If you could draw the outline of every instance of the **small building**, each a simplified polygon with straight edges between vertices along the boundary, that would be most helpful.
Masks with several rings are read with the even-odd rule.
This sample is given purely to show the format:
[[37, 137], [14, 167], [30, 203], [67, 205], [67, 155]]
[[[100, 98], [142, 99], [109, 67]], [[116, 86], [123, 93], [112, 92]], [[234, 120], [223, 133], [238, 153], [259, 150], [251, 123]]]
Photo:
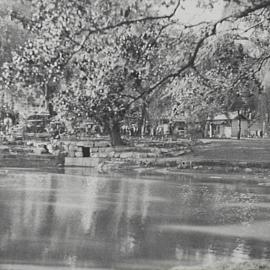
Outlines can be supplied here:
[[228, 138], [237, 137], [239, 132], [239, 124], [241, 124], [241, 136], [247, 137], [249, 133], [248, 120], [246, 117], [241, 114], [238, 114], [238, 112], [230, 112], [228, 113], [220, 114], [213, 117], [212, 120], [210, 117], [207, 121], [208, 127], [208, 134], [210, 138]]
[[265, 123], [261, 121], [255, 120], [257, 121], [251, 121], [249, 124], [249, 136], [252, 137], [263, 137], [265, 134], [266, 136], [265, 131]]
[[171, 134], [171, 120], [169, 118], [163, 117], [161, 118], [160, 118], [156, 127], [155, 128], [155, 135], [160, 136], [167, 136]]
[[179, 114], [172, 116], [170, 114], [168, 115], [165, 114], [160, 117], [158, 123], [156, 130], [157, 135], [160, 134], [167, 136], [167, 135], [171, 135], [175, 137], [186, 137], [187, 133], [187, 116], [185, 112], [180, 112]]
[[172, 126], [171, 131], [172, 129], [172, 135], [179, 137], [186, 137], [187, 133], [187, 121], [185, 116], [184, 115], [180, 115], [180, 116], [175, 117], [172, 122]]

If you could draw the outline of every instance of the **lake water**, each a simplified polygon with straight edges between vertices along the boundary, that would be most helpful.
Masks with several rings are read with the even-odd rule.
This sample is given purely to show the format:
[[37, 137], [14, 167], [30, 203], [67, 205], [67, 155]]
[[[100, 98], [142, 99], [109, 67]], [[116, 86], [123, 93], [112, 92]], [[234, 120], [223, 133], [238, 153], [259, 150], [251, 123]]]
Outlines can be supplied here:
[[247, 179], [235, 176], [187, 175], [121, 175], [116, 174], [100, 176], [96, 175], [89, 176], [67, 170], [65, 174], [15, 170], [0, 176], [0, 269], [16, 270], [22, 269], [170, 269], [179, 266], [189, 267], [203, 265], [210, 265], [220, 262], [239, 262], [256, 259], [270, 259], [270, 179]]

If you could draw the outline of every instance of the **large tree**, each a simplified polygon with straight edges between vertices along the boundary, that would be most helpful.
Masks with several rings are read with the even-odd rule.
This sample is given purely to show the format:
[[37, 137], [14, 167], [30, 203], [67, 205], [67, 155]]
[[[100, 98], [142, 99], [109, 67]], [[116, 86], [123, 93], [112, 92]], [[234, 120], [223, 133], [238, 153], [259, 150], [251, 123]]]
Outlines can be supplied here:
[[[235, 43], [234, 36], [230, 34], [222, 35], [210, 45], [211, 49], [207, 47], [207, 54], [202, 55], [199, 63], [188, 73], [179, 80], [175, 82], [173, 87], [171, 87], [172, 96], [175, 100], [176, 105], [178, 105], [180, 110], [186, 110], [200, 117], [204, 116], [206, 117], [210, 116], [216, 112], [222, 112], [245, 109], [251, 111], [256, 109], [254, 103], [254, 96], [256, 96], [261, 92], [262, 88], [259, 77], [255, 72], [253, 68], [257, 61], [257, 59], [244, 52], [242, 45]], [[242, 105], [235, 106], [241, 103]]]
[[198, 52], [196, 59], [189, 72], [173, 84], [172, 91], [172, 98], [175, 104], [174, 108], [176, 113], [183, 110], [189, 111], [192, 116], [192, 120], [198, 121], [206, 123], [207, 118], [218, 112], [223, 112], [234, 111], [250, 113], [256, 118], [265, 118], [265, 114], [269, 111], [269, 99], [267, 99], [269, 70], [269, 23], [267, 19], [269, 15], [269, 3], [265, 1], [228, 1], [222, 18], [214, 23], [204, 22], [191, 26], [204, 30], [208, 27], [213, 31], [203, 37], [203, 43]]
[[[26, 89], [33, 86], [42, 90], [47, 100], [52, 96], [63, 113], [65, 108], [77, 114], [88, 116], [93, 118], [105, 127], [110, 133], [113, 145], [120, 144], [119, 126], [121, 121], [132, 111], [136, 111], [145, 101], [149, 102], [157, 90], [167, 91], [169, 83], [178, 78], [182, 79], [193, 75], [195, 71], [199, 73], [201, 78], [205, 83], [212, 80], [214, 70], [209, 74], [202, 74], [210, 70], [200, 68], [207, 55], [211, 55], [211, 45], [219, 36], [219, 32], [233, 31], [237, 34], [236, 25], [239, 31], [244, 26], [254, 29], [260, 27], [260, 19], [266, 20], [270, 1], [242, 1], [242, 8], [227, 13], [221, 18], [215, 21], [205, 21], [193, 24], [184, 24], [176, 14], [188, 1], [170, 1], [122, 1], [96, 0], [92, 1], [84, 0], [72, 0], [68, 1], [60, 0], [32, 0], [32, 20], [23, 20], [25, 26], [31, 33], [31, 37], [24, 47], [22, 51], [14, 55], [12, 63], [5, 68], [4, 78], [21, 89]], [[215, 5], [215, 0], [203, 1], [197, 0], [201, 8], [211, 9], [211, 5]], [[263, 59], [259, 55], [262, 64], [266, 60], [268, 44], [264, 44], [264, 51], [266, 55]], [[217, 96], [217, 91], [209, 92], [209, 98]], [[189, 100], [194, 99], [196, 95], [190, 95]], [[51, 89], [58, 90], [53, 96]], [[14, 15], [21, 21], [23, 17]], [[223, 25], [229, 21], [228, 27]], [[240, 1], [225, 1], [231, 3]], [[247, 38], [253, 38], [254, 33]], [[211, 75], [209, 79], [205, 75]]]
[[147, 4], [143, 6], [136, 1], [121, 3], [106, 1], [58, 1], [52, 0], [50, 1], [33, 1], [33, 13], [32, 18], [27, 25], [32, 35], [21, 52], [14, 55], [12, 63], [6, 68], [5, 73], [7, 81], [18, 86], [22, 89], [28, 89], [34, 87], [42, 90], [48, 100], [52, 95], [50, 90], [54, 85], [59, 91], [54, 93], [54, 102], [60, 113], [72, 112], [78, 116], [92, 117], [110, 133], [113, 145], [121, 144], [120, 129], [120, 124], [128, 113], [136, 111], [141, 105], [145, 91], [162, 78], [163, 73], [171, 69], [166, 62], [167, 40], [166, 30], [173, 24], [170, 20], [179, 6], [174, 4], [174, 10], [168, 14], [154, 17], [149, 14], [151, 6]]

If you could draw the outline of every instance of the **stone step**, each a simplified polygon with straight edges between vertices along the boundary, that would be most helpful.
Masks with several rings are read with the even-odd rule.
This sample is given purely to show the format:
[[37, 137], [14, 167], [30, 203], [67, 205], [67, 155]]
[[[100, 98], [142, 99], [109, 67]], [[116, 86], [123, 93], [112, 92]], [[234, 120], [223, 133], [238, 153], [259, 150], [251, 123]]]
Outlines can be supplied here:
[[100, 163], [104, 161], [104, 159], [97, 157], [98, 158], [89, 157], [85, 158], [81, 157], [66, 157], [65, 160], [65, 166], [70, 167], [97, 167]]

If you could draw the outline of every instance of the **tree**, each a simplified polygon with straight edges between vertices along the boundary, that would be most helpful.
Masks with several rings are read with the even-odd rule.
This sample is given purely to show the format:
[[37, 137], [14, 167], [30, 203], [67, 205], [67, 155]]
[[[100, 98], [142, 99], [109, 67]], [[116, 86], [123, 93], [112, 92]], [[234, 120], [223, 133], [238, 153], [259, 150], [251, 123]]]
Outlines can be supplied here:
[[[176, 12], [177, 5], [172, 14], [158, 17], [147, 17], [147, 11], [144, 11], [145, 17], [137, 20], [139, 24], [132, 17], [142, 11], [137, 1], [131, 5], [124, 4], [121, 8], [116, 10], [120, 3], [114, 6], [108, 1], [87, 2], [86, 5], [81, 5], [86, 1], [72, 1], [68, 4], [64, 1], [56, 1], [52, 0], [43, 6], [42, 1], [34, 1], [34, 6], [37, 11], [33, 13], [32, 19], [27, 27], [31, 29], [33, 37], [26, 43], [22, 52], [14, 55], [12, 64], [6, 67], [6, 79], [25, 89], [34, 86], [43, 90], [44, 95], [48, 97], [48, 87], [56, 84], [60, 90], [54, 96], [55, 103], [61, 112], [72, 111], [76, 114], [93, 118], [110, 133], [113, 145], [121, 144], [120, 125], [127, 113], [133, 111], [141, 104], [140, 100], [145, 90], [155, 81], [159, 80], [165, 67], [161, 59], [165, 57], [166, 43], [166, 38], [162, 35], [171, 23], [166, 21]], [[99, 25], [106, 25], [102, 31]], [[153, 23], [157, 19], [161, 20], [153, 24]], [[129, 21], [124, 18], [131, 17]], [[124, 27], [120, 27], [123, 23]]]
[[[12, 8], [15, 10], [20, 12], [26, 15], [27, 13], [27, 9], [25, 9], [23, 5], [21, 5], [20, 1], [14, 0], [9, 1], [0, 2], [0, 29], [1, 33], [0, 42], [0, 69], [3, 67], [4, 63], [12, 61], [12, 56], [14, 52], [19, 51], [21, 47], [27, 38], [27, 33], [22, 25], [18, 24], [11, 19], [9, 10]], [[11, 90], [5, 87], [5, 83], [1, 80], [1, 75], [0, 77], [0, 91], [2, 98], [1, 102], [1, 106], [5, 105], [12, 106], [12, 102], [14, 98], [10, 98]]]
[[0, 27], [1, 31], [0, 44], [0, 66], [2, 66], [4, 62], [10, 61], [12, 58], [12, 52], [18, 50], [23, 44], [26, 39], [26, 32], [23, 28], [23, 26], [12, 21], [10, 14], [11, 7], [14, 11], [23, 13], [26, 16], [27, 12], [22, 4], [20, 4], [20, 1], [15, 0], [11, 0], [6, 2], [0, 2]]
[[[7, 81], [11, 81], [18, 88], [27, 89], [30, 85], [43, 90], [44, 95], [48, 97], [48, 90], [50, 85], [54, 85], [56, 101], [56, 105], [61, 105], [77, 113], [93, 117], [110, 132], [113, 144], [120, 144], [119, 125], [126, 115], [137, 108], [162, 88], [168, 92], [168, 85], [177, 78], [183, 79], [194, 76], [192, 70], [201, 73], [200, 67], [205, 55], [211, 55], [211, 43], [218, 38], [220, 31], [228, 32], [228, 28], [221, 30], [225, 22], [233, 22], [237, 25], [245, 24], [248, 19], [254, 22], [264, 15], [259, 14], [263, 11], [267, 14], [270, 1], [246, 1], [243, 9], [226, 15], [215, 21], [205, 21], [190, 25], [184, 24], [174, 16], [183, 3], [179, 1], [164, 4], [171, 7], [171, 12], [164, 14], [155, 14], [151, 4], [159, 4], [159, 1], [148, 1], [140, 2], [133, 0], [123, 2], [104, 0], [89, 1], [85, 0], [58, 1], [54, 0], [32, 0], [33, 11], [31, 20], [22, 20], [31, 33], [31, 37], [24, 47], [22, 51], [14, 55], [12, 64], [6, 66], [4, 76]], [[213, 68], [209, 74], [204, 74], [198, 78], [206, 87], [206, 81], [211, 81], [215, 73]], [[198, 1], [202, 8], [210, 8], [216, 1]], [[215, 93], [205, 90], [208, 94], [210, 101]], [[201, 79], [205, 75], [210, 75], [210, 79]], [[21, 16], [14, 16], [21, 20]], [[190, 100], [195, 98], [190, 95]]]
[[[262, 89], [260, 81], [253, 68], [257, 60], [244, 51], [242, 45], [236, 43], [234, 35], [228, 34], [219, 37], [215, 42], [211, 43], [211, 51], [208, 47], [206, 52], [210, 51], [212, 52], [200, 56], [200, 63], [194, 68], [192, 72], [187, 73], [181, 80], [175, 82], [175, 86], [171, 87], [172, 91], [172, 97], [175, 101], [175, 105], [174, 109], [177, 114], [180, 111], [187, 111], [191, 115], [194, 121], [206, 124], [208, 118], [219, 112], [225, 113], [232, 111], [238, 111], [239, 125], [241, 128], [241, 121], [240, 112], [250, 113], [257, 109], [254, 103], [254, 98], [258, 96]], [[239, 127], [239, 133], [238, 137], [240, 140], [241, 129]]]
[[166, 41], [161, 37], [155, 38], [161, 32], [161, 26], [157, 25], [155, 26], [146, 24], [144, 27], [131, 27], [128, 29], [114, 31], [113, 35], [104, 37], [101, 46], [105, 42], [111, 42], [97, 52], [93, 55], [84, 53], [80, 55], [84, 60], [78, 62], [78, 56], [72, 64], [73, 70], [72, 79], [66, 82], [64, 89], [55, 96], [56, 103], [58, 108], [62, 108], [62, 112], [68, 112], [73, 111], [78, 114], [93, 118], [107, 130], [111, 136], [111, 140], [113, 145], [121, 144], [120, 125], [127, 115], [131, 115], [139, 110], [142, 106], [142, 101], [136, 98], [141, 95], [146, 88], [162, 76], [162, 70], [165, 69], [164, 52], [165, 48], [164, 45]]

